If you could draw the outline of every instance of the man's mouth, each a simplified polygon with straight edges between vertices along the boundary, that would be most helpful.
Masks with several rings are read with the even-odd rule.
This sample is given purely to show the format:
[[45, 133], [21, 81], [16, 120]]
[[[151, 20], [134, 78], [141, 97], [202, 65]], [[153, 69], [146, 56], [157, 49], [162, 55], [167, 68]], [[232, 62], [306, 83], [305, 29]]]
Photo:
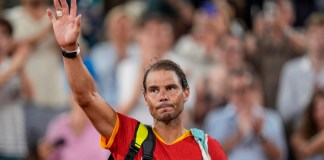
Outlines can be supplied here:
[[174, 106], [172, 104], [168, 103], [165, 103], [158, 105], [157, 110], [167, 108], [171, 108]]

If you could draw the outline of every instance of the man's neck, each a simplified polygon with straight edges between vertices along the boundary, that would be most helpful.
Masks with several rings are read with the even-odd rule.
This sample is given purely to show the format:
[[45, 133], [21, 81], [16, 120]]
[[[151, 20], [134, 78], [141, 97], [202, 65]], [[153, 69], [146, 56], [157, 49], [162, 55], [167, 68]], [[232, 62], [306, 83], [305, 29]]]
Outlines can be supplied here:
[[323, 59], [324, 58], [315, 56], [316, 54], [314, 53], [310, 53], [310, 59], [313, 70], [314, 68], [315, 73], [319, 73], [323, 65]]
[[168, 122], [159, 121], [155, 120], [154, 125], [154, 131], [162, 138], [164, 142], [168, 144], [172, 144], [175, 140], [182, 136], [186, 131], [186, 130], [183, 125], [182, 115], [179, 115], [178, 118], [172, 120]]

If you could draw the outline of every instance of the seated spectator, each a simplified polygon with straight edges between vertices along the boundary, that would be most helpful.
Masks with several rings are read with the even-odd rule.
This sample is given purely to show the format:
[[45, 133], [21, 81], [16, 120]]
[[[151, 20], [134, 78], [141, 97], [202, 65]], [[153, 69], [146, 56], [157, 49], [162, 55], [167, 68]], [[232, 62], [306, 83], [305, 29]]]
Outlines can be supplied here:
[[324, 159], [324, 89], [316, 91], [313, 96], [311, 101], [307, 107], [304, 113], [303, 119], [301, 119], [301, 126], [294, 132], [291, 140], [293, 148], [295, 153], [296, 159], [300, 159], [319, 160]]
[[27, 152], [27, 141], [25, 133], [25, 125], [23, 107], [24, 102], [24, 98], [31, 100], [32, 98], [32, 93], [31, 86], [28, 79], [27, 75], [24, 70], [24, 64], [30, 51], [30, 47], [27, 45], [23, 45], [13, 46], [13, 36], [12, 38], [13, 29], [9, 22], [1, 18], [0, 19], [0, 160], [22, 160], [26, 156]]
[[229, 159], [234, 160], [249, 160], [286, 159], [286, 147], [283, 128], [281, 120], [279, 116], [276, 112], [267, 109], [262, 106], [262, 95], [260, 83], [251, 73], [244, 69], [238, 69], [240, 70], [235, 70], [230, 73], [229, 88], [229, 103], [223, 108], [219, 109], [215, 109], [208, 114], [205, 121], [205, 129], [208, 134], [219, 141], [227, 154]]
[[107, 151], [100, 148], [98, 141], [100, 139], [100, 135], [95, 129], [81, 109], [71, 98], [71, 111], [68, 113], [64, 113], [62, 114], [52, 121], [48, 128], [45, 136], [38, 148], [39, 157], [43, 160], [92, 160], [107, 160], [109, 155]]

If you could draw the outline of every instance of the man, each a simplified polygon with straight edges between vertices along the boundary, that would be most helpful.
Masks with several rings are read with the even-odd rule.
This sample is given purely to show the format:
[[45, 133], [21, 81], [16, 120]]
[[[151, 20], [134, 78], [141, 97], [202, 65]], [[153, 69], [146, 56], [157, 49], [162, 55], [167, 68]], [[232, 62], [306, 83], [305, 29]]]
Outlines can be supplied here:
[[[81, 16], [76, 16], [76, 0], [72, 0], [70, 11], [65, 0], [61, 0], [61, 6], [58, 0], [54, 0], [57, 17], [48, 8], [47, 13], [53, 24], [54, 31], [58, 44], [62, 47], [64, 58], [65, 69], [74, 98], [95, 126], [102, 136], [101, 145], [111, 151], [114, 159], [124, 159], [134, 135], [135, 128], [138, 121], [125, 116], [114, 111], [111, 106], [104, 101], [97, 92], [92, 78], [84, 66], [80, 57], [77, 43], [77, 39], [80, 33]], [[183, 106], [189, 97], [189, 88], [183, 71], [174, 63], [167, 60], [156, 62], [145, 74], [143, 83], [144, 87], [143, 93], [146, 102], [154, 119], [154, 133], [157, 138], [153, 155], [154, 159], [202, 159], [201, 151], [190, 132], [183, 127], [183, 120], [182, 116]], [[208, 143], [209, 153], [212, 159], [226, 159], [225, 155], [218, 143], [214, 140], [208, 137]], [[141, 159], [143, 152], [141, 151], [135, 157], [135, 159]]]
[[254, 159], [258, 160], [277, 159], [286, 159], [286, 147], [282, 123], [280, 117], [276, 112], [266, 109], [262, 105], [262, 95], [260, 83], [250, 72], [245, 69], [236, 69], [229, 74], [229, 103], [224, 108], [212, 110], [205, 119], [205, 129], [212, 137], [217, 139], [222, 145], [230, 160], [249, 160]]
[[[296, 121], [301, 115], [306, 106], [309, 102], [312, 95], [316, 87], [324, 86], [324, 43], [323, 39], [324, 33], [324, 13], [316, 13], [311, 15], [307, 22], [306, 30], [307, 48], [307, 53], [304, 57], [297, 58], [286, 63], [282, 71], [280, 82], [279, 90], [278, 94], [277, 107], [285, 123], [288, 124], [296, 125]], [[287, 127], [293, 127], [292, 125]]]

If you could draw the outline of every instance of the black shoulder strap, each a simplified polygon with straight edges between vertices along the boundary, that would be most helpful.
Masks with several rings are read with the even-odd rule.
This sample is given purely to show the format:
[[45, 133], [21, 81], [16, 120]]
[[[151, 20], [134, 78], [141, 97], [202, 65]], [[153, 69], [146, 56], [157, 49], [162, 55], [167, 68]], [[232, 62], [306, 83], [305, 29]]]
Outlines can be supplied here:
[[152, 127], [148, 125], [145, 125], [148, 130], [148, 136], [145, 141], [144, 141], [142, 146], [143, 150], [143, 155], [142, 160], [153, 160], [153, 152], [155, 148], [155, 136], [153, 132]]
[[[136, 146], [135, 148], [135, 142], [136, 134], [140, 124], [140, 122], [138, 122], [135, 130], [134, 133], [133, 139], [130, 145], [127, 155], [126, 154], [125, 160], [133, 160], [133, 159], [139, 150], [139, 148], [138, 150]], [[109, 160], [114, 160], [114, 158], [112, 154], [113, 153], [111, 153], [108, 159]]]
[[127, 154], [125, 158], [125, 160], [133, 160], [137, 153], [138, 153], [139, 149], [139, 148], [135, 146], [136, 142], [136, 136], [140, 123], [139, 121], [138, 123], [135, 130], [133, 139], [131, 143]]
[[[155, 148], [155, 136], [154, 134], [151, 126], [145, 125], [148, 131], [148, 135], [141, 146], [143, 149], [143, 155], [142, 160], [153, 160], [153, 152]], [[134, 137], [131, 143], [127, 154], [125, 158], [125, 160], [133, 160], [139, 150], [139, 148], [135, 146], [138, 129], [140, 125], [140, 122], [138, 122], [134, 133]], [[109, 160], [114, 160], [114, 159], [111, 153], [108, 159]]]

